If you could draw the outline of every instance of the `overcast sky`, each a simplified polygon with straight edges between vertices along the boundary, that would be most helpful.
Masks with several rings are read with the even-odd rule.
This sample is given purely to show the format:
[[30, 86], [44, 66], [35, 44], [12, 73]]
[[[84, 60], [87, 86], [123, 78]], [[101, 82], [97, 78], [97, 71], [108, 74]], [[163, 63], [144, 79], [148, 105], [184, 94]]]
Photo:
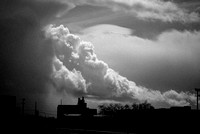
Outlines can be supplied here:
[[91, 106], [96, 105], [100, 102], [112, 101], [123, 102], [135, 102], [147, 100], [155, 106], [194, 105], [195, 99], [194, 92], [194, 88], [200, 87], [200, 26], [200, 2], [196, 0], [94, 0], [2, 0], [0, 3], [1, 7], [0, 12], [0, 41], [1, 79], [2, 83], [1, 94], [9, 94], [27, 98], [31, 101], [38, 101], [47, 109], [54, 110], [61, 98], [65, 104], [76, 104], [76, 98], [83, 95], [87, 97]]

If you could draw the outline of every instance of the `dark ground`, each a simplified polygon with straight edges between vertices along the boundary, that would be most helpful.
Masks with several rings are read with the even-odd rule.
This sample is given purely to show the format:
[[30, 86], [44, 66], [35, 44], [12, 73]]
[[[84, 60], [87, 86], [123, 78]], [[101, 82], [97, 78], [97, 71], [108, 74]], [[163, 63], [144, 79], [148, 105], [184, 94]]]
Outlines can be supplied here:
[[88, 134], [95, 133], [132, 133], [198, 133], [197, 131], [199, 127], [199, 112], [195, 111], [179, 112], [181, 111], [157, 111], [156, 110], [152, 111], [135, 112], [132, 116], [125, 116], [127, 115], [119, 116], [96, 116], [92, 117], [76, 116], [69, 116], [62, 119], [50, 118], [38, 117], [27, 115], [23, 117], [22, 116], [16, 117], [7, 117], [5, 115], [1, 121], [2, 133], [36, 134], [40, 133], [51, 134], [67, 134], [67, 133], [71, 134], [76, 133], [76, 134], [83, 133], [90, 133]]
[[9, 134], [13, 133], [22, 134], [75, 134], [100, 134], [104, 133], [108, 134], [141, 133], [158, 133], [160, 134], [165, 133], [169, 134], [174, 133], [187, 133], [191, 134], [198, 133], [199, 128], [200, 124], [198, 123], [200, 120], [200, 111], [190, 109], [189, 107], [176, 107], [169, 109], [152, 109], [132, 111], [121, 110], [121, 111], [115, 114], [105, 115], [98, 115], [66, 116], [61, 116], [61, 118], [43, 117], [37, 114], [37, 112], [33, 115], [28, 115], [24, 113], [19, 111], [16, 107], [16, 98], [11, 96], [0, 96], [0, 107], [1, 105], [0, 114], [0, 126], [1, 134]]

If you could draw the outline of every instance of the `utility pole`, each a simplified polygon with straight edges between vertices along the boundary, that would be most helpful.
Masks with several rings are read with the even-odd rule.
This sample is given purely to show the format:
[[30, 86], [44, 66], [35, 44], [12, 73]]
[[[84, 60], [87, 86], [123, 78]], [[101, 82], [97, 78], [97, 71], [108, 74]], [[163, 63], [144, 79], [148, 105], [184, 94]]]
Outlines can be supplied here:
[[35, 111], [37, 111], [37, 102], [35, 102]]
[[197, 101], [196, 99], [197, 103], [196, 106], [197, 104], [197, 111], [199, 109], [198, 106], [198, 98], [200, 95], [199, 94], [200, 88], [195, 88], [195, 90], [197, 94], [196, 97], [197, 95]]
[[61, 106], [62, 104], [62, 98], [61, 100]]
[[24, 112], [25, 102], [25, 98], [23, 98], [22, 101], [22, 116], [24, 116]]
[[37, 102], [35, 102], [35, 116], [39, 116], [39, 111], [37, 109]]

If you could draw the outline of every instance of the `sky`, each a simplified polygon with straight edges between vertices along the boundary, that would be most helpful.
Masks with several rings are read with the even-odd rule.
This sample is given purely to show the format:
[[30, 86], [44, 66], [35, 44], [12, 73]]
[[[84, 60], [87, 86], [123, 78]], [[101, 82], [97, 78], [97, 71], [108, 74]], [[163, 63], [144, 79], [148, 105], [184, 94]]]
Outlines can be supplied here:
[[26, 98], [27, 107], [34, 107], [34, 101], [37, 101], [40, 109], [51, 112], [56, 111], [56, 107], [60, 102], [61, 98], [64, 104], [77, 104], [77, 97], [85, 96], [89, 106], [94, 107], [101, 103], [109, 102], [132, 103], [138, 103], [147, 101], [157, 108], [175, 106], [184, 106], [188, 105], [195, 106], [195, 93], [194, 88], [200, 87], [200, 44], [200, 2], [196, 0], [94, 0], [2, 0], [0, 11], [0, 55], [1, 67], [0, 65], [1, 94], [17, 95], [19, 103], [21, 98]]

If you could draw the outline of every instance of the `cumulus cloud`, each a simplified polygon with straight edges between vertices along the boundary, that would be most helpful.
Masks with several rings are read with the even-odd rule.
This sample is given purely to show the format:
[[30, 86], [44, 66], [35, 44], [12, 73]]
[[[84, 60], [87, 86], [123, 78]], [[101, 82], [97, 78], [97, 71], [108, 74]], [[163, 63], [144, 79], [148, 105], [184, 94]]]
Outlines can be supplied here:
[[[200, 86], [199, 82], [200, 78], [199, 65], [200, 65], [199, 58], [199, 54], [200, 46], [199, 48], [200, 31], [193, 32], [185, 30], [183, 32], [175, 30], [164, 32], [158, 36], [156, 40], [151, 40], [142, 38], [135, 35], [129, 34], [130, 28], [125, 32], [123, 26], [122, 28], [111, 25], [96, 25], [96, 26], [85, 29], [81, 38], [86, 40], [90, 40], [94, 44], [96, 52], [99, 58], [103, 59], [107, 63], [113, 68], [118, 71], [129, 79], [134, 81], [138, 84], [153, 89], [164, 91], [171, 89], [182, 91], [190, 91], [192, 92], [195, 88]], [[124, 32], [124, 34], [116, 34], [113, 29]]]
[[125, 13], [134, 15], [141, 19], [153, 19], [160, 20], [166, 22], [173, 22], [175, 21], [184, 23], [199, 22], [200, 18], [199, 19], [199, 15], [197, 12], [188, 10], [188, 9], [181, 7], [177, 6], [179, 5], [173, 2], [173, 1], [153, 0], [111, 0], [107, 1], [103, 0], [78, 0], [72, 1], [68, 0], [70, 1], [64, 1], [62, 2], [66, 2], [74, 7], [77, 5], [88, 4], [93, 5], [104, 6], [110, 8], [114, 11], [121, 11]]
[[56, 27], [52, 25], [46, 27], [46, 36], [53, 40], [54, 50], [55, 54], [52, 65], [53, 69], [51, 76], [57, 91], [65, 92], [72, 95], [77, 96], [83, 95], [89, 98], [100, 100], [108, 100], [136, 102], [141, 102], [146, 100], [153, 104], [161, 103], [169, 106], [173, 105], [177, 105], [181, 106], [186, 105], [190, 105], [190, 102], [194, 102], [195, 98], [194, 94], [186, 93], [183, 92], [179, 93], [173, 90], [167, 91], [163, 93], [157, 90], [148, 89], [144, 87], [136, 85], [136, 83], [127, 79], [127, 78], [122, 76], [118, 73], [109, 67], [109, 65], [103, 61], [98, 59], [97, 55], [95, 54], [94, 47], [92, 43], [81, 40], [77, 35], [71, 34], [67, 28], [62, 25]]
[[[86, 83], [81, 74], [80, 71], [75, 70], [77, 69], [74, 69], [71, 71], [68, 70], [59, 59], [55, 58], [53, 62], [53, 72], [52, 77], [54, 81], [58, 87], [57, 88], [59, 89], [66, 88], [66, 86], [69, 90], [70, 91], [66, 93], [69, 93], [78, 94], [79, 92], [83, 94], [86, 92]], [[68, 91], [67, 89], [66, 91]]]

